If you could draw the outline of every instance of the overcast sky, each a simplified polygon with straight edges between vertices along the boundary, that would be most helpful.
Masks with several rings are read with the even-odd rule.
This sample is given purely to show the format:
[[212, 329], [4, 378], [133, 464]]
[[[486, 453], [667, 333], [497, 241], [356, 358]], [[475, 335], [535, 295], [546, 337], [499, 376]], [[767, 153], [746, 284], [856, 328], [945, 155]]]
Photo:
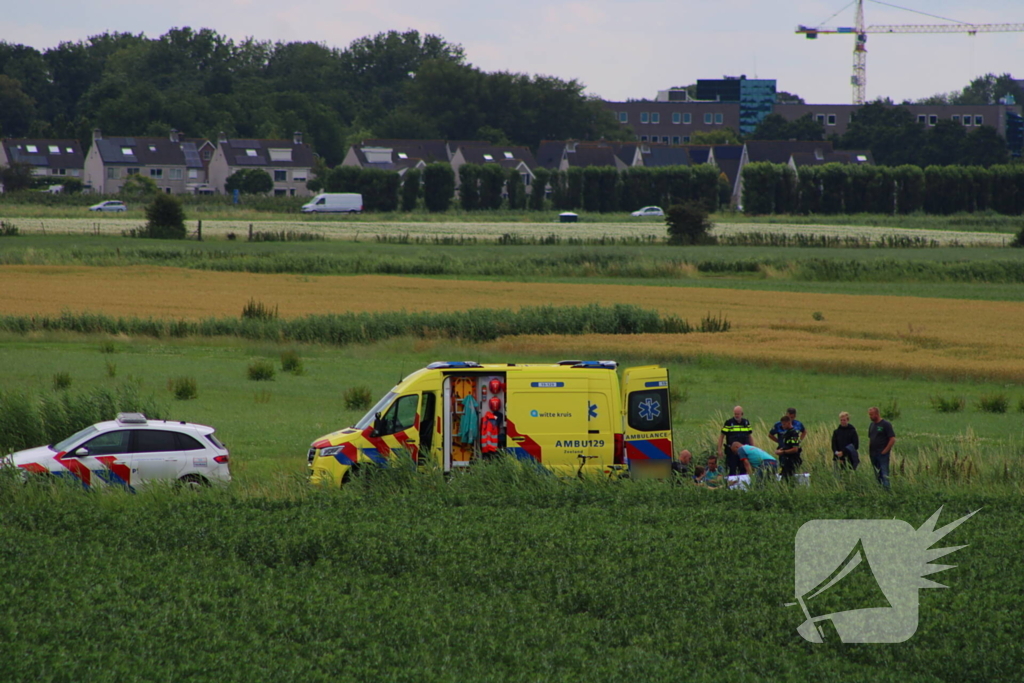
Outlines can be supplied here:
[[[183, 0], [161, 3], [132, 0], [0, 0], [0, 40], [45, 48], [108, 31], [143, 33], [154, 38], [174, 27], [210, 28], [237, 40], [252, 36], [258, 39], [320, 42], [343, 48], [356, 38], [389, 30], [417, 29], [463, 45], [469, 62], [487, 71], [502, 70], [545, 74], [582, 81], [589, 92], [605, 99], [653, 98], [659, 89], [730, 75], [777, 79], [779, 89], [796, 93], [812, 103], [850, 103], [853, 36], [828, 34], [813, 41], [793, 33], [797, 24], [820, 25], [849, 0], [569, 0], [466, 1], [462, 0]], [[984, 34], [870, 35], [868, 41], [868, 98], [912, 99], [961, 88], [978, 74], [1011, 72], [1024, 79], [1024, 33], [990, 33]], [[967, 23], [1024, 23], [1023, 0], [896, 0], [892, 3]], [[866, 24], [910, 24], [943, 22], [869, 1], [865, 3]], [[832, 26], [853, 26], [853, 4], [826, 24]]]

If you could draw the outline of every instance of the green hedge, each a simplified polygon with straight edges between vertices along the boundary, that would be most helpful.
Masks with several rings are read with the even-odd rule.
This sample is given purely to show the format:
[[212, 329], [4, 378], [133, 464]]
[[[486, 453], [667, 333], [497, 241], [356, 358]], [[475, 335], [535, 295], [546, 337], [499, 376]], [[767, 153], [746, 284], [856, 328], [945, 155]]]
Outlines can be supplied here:
[[797, 175], [788, 165], [764, 162], [746, 164], [743, 171], [743, 208], [747, 214], [797, 213], [806, 214], [853, 214], [860, 213], [907, 214], [919, 211], [934, 215], [981, 212], [991, 210], [1008, 215], [1024, 214], [1024, 165], [998, 165], [987, 168], [978, 166], [930, 166], [924, 169], [909, 165], [896, 167], [866, 166], [833, 163], [803, 167]]

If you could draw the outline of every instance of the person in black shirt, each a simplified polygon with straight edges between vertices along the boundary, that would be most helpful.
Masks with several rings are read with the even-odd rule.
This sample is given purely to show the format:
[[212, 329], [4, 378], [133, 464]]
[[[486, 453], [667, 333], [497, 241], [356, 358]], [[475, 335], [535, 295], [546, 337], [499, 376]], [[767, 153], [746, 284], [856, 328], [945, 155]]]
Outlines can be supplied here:
[[790, 480], [802, 462], [801, 432], [793, 427], [793, 419], [788, 413], [781, 418], [779, 423], [781, 427], [778, 433], [778, 447], [775, 452], [779, 459], [783, 480]]
[[889, 480], [890, 454], [896, 439], [894, 431], [890, 422], [881, 418], [878, 407], [871, 407], [868, 412], [871, 423], [868, 428], [870, 456], [878, 481], [884, 488], [889, 489], [890, 485]]
[[832, 437], [833, 463], [840, 469], [850, 468], [856, 470], [859, 465], [859, 437], [856, 429], [849, 421], [849, 413], [844, 411], [839, 414], [840, 425], [834, 430]]
[[733, 417], [726, 421], [721, 431], [717, 445], [719, 458], [725, 457], [728, 476], [745, 474], [740, 457], [733, 452], [732, 444], [738, 442], [742, 445], [755, 445], [752, 436], [752, 429], [748, 420], [744, 418], [742, 406], [735, 406], [733, 412]]

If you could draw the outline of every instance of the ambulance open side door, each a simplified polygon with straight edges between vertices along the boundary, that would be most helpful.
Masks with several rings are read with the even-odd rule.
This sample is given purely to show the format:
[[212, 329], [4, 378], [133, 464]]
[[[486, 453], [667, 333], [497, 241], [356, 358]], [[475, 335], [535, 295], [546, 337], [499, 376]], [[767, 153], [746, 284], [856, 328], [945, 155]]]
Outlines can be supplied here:
[[669, 394], [669, 381], [668, 370], [659, 366], [644, 366], [625, 369], [622, 382], [623, 432], [625, 454], [631, 477], [667, 477], [671, 475], [671, 465], [673, 453], [671, 408]]

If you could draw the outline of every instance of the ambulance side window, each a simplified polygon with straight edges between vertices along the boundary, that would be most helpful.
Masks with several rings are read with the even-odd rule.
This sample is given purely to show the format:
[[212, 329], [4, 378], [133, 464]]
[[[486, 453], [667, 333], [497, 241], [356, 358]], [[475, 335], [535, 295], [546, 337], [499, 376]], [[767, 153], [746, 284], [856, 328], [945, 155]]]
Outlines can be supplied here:
[[664, 431], [669, 429], [670, 423], [670, 417], [668, 411], [668, 390], [664, 388], [632, 392], [628, 395], [628, 423], [631, 429], [641, 431]]
[[394, 434], [411, 428], [415, 425], [415, 421], [419, 398], [419, 394], [410, 394], [399, 398], [386, 413], [382, 421], [382, 429], [379, 435], [385, 435]]

